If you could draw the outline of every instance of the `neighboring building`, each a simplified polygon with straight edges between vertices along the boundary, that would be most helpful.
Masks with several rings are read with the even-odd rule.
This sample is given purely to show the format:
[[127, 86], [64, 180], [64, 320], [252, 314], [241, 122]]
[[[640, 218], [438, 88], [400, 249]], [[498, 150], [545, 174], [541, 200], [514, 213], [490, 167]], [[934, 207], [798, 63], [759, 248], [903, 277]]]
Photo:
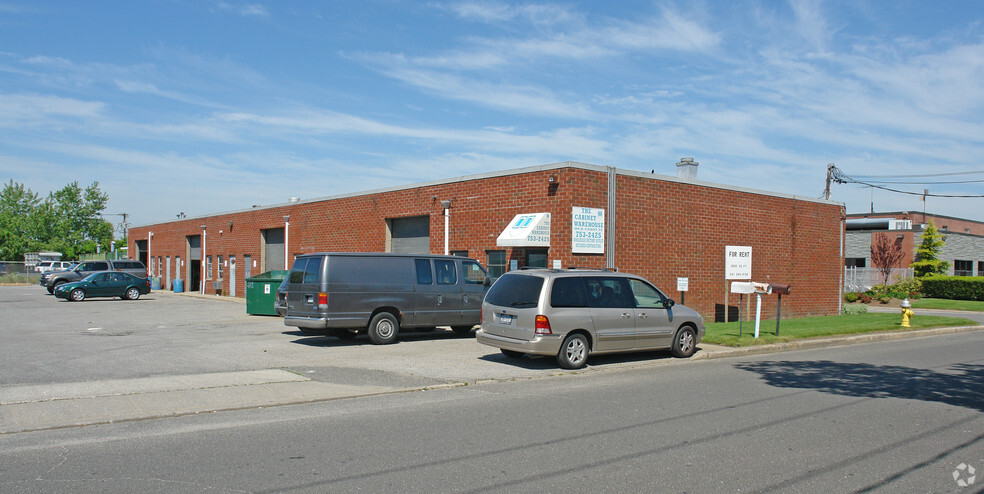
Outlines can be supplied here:
[[[709, 318], [738, 303], [739, 295], [729, 293], [730, 280], [726, 280], [725, 254], [727, 245], [752, 247], [752, 281], [793, 284], [793, 292], [783, 299], [782, 313], [788, 317], [838, 313], [843, 272], [842, 241], [844, 206], [840, 203], [696, 181], [697, 162], [686, 158], [679, 163], [676, 177], [570, 162], [503, 171], [303, 201], [293, 198], [286, 203], [130, 228], [130, 252], [168, 287], [176, 277], [183, 279], [187, 290], [244, 297], [244, 279], [267, 271], [285, 269], [296, 254], [325, 251], [450, 253], [471, 256], [485, 265], [494, 276], [526, 266], [615, 268], [644, 275], [680, 302], [678, 278], [686, 278], [685, 303]], [[776, 296], [763, 297], [763, 311], [775, 311]]]
[[891, 240], [900, 239], [905, 254], [892, 275], [892, 281], [912, 276], [909, 267], [915, 260], [916, 248], [920, 245], [924, 228], [931, 220], [944, 238], [945, 242], [939, 258], [949, 263], [949, 274], [963, 276], [984, 276], [984, 222], [918, 212], [885, 212], [887, 213], [847, 214], [845, 241], [845, 261], [847, 290], [866, 289], [881, 282], [877, 267], [872, 264], [871, 249], [876, 235], [885, 235]]
[[28, 252], [24, 254], [24, 260], [25, 268], [30, 272], [40, 261], [60, 261], [63, 254], [59, 252], [47, 251], [42, 251], [40, 252]]

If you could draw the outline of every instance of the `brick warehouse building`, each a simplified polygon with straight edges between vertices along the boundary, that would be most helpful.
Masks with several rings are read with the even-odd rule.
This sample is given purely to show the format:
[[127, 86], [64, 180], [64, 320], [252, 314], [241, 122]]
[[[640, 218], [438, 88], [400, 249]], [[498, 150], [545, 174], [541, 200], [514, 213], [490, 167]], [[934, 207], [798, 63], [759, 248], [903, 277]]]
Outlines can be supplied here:
[[[129, 248], [167, 288], [179, 277], [186, 290], [244, 297], [245, 278], [267, 271], [285, 269], [294, 255], [322, 251], [421, 252], [468, 255], [486, 265], [493, 275], [526, 266], [613, 268], [644, 275], [679, 302], [678, 278], [688, 278], [684, 302], [708, 318], [723, 316], [724, 306], [737, 307], [740, 296], [729, 293], [725, 262], [726, 245], [752, 247], [751, 281], [793, 284], [792, 293], [783, 298], [782, 316], [836, 314], [839, 310], [843, 271], [844, 204], [696, 181], [697, 164], [687, 157], [678, 164], [676, 177], [570, 162], [488, 173], [378, 190], [280, 204], [134, 227], [129, 230]], [[763, 317], [771, 317], [776, 308], [776, 296], [763, 296]], [[517, 225], [537, 229], [508, 240], [505, 228]]]

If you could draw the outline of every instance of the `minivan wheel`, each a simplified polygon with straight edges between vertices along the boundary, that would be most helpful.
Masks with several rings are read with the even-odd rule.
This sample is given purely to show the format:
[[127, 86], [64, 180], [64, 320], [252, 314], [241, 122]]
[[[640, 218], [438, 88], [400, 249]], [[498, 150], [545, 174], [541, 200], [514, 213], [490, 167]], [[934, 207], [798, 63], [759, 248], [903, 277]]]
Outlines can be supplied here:
[[475, 326], [451, 326], [452, 331], [459, 336], [466, 337], [470, 335], [472, 330]]
[[696, 332], [691, 326], [685, 326], [680, 328], [674, 337], [671, 352], [673, 356], [680, 358], [687, 358], [693, 355], [696, 350]]
[[396, 341], [399, 330], [399, 325], [395, 317], [391, 314], [387, 312], [381, 312], [371, 319], [367, 332], [372, 344], [389, 344]]
[[558, 363], [562, 368], [569, 369], [579, 369], [586, 365], [589, 349], [587, 338], [582, 334], [576, 333], [566, 337], [557, 356]]

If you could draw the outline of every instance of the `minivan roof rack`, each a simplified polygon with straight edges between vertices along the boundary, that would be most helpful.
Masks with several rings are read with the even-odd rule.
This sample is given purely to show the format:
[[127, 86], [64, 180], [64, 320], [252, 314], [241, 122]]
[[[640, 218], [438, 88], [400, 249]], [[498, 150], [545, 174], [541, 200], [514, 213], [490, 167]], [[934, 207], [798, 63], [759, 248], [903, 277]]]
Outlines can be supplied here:
[[616, 268], [599, 268], [585, 267], [571, 266], [566, 269], [571, 270], [591, 270], [609, 272], [616, 272], [619, 270]]

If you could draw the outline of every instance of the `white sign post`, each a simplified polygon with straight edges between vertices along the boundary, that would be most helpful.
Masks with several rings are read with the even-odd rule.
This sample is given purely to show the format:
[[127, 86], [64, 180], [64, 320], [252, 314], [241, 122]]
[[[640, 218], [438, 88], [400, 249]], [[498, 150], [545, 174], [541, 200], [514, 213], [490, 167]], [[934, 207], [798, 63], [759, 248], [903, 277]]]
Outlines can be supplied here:
[[680, 301], [681, 304], [685, 304], [685, 292], [687, 292], [689, 287], [689, 278], [685, 277], [677, 277], [677, 289], [680, 293], [681, 300]]
[[572, 253], [603, 254], [605, 242], [605, 209], [594, 208], [572, 207]]

